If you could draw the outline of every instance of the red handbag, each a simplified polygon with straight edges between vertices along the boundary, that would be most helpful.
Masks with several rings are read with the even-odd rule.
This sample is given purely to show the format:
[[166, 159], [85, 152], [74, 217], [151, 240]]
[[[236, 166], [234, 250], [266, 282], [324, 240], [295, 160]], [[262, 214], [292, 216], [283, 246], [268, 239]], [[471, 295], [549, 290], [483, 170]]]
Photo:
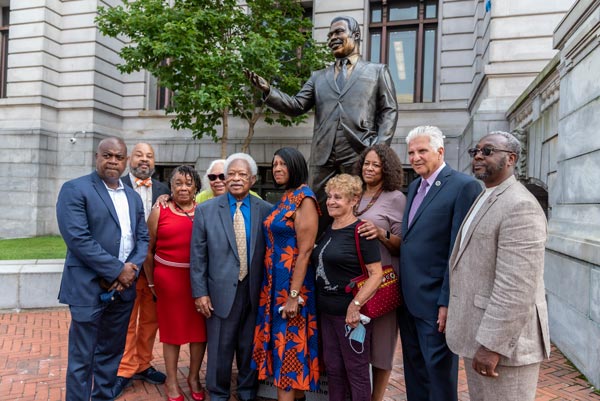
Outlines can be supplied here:
[[[384, 315], [397, 308], [402, 304], [402, 300], [398, 276], [391, 265], [382, 266], [383, 274], [382, 282], [375, 293], [361, 308], [361, 313], [373, 319]], [[358, 228], [364, 223], [360, 222], [356, 227], [355, 232], [355, 239], [357, 254], [363, 273], [363, 274], [353, 279], [346, 287], [346, 292], [352, 292], [354, 297], [369, 277], [362, 255], [360, 247]]]

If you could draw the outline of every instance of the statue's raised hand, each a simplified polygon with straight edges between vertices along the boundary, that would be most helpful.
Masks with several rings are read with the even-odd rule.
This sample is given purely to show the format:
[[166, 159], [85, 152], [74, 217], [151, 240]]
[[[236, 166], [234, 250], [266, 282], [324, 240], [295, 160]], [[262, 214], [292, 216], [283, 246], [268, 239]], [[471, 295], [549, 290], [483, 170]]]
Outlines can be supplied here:
[[270, 86], [268, 82], [263, 78], [257, 74], [249, 70], [245, 69], [244, 68], [244, 73], [246, 77], [247, 77], [254, 87], [263, 92], [264, 93], [268, 93], [270, 90]]

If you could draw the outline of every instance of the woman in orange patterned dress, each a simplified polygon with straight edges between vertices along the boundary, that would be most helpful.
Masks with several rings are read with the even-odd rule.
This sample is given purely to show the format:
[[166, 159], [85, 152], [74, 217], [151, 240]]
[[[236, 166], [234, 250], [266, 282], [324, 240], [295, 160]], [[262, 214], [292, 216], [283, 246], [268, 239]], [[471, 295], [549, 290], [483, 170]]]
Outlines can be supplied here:
[[295, 148], [283, 148], [276, 151], [272, 163], [273, 180], [286, 190], [280, 201], [263, 223], [267, 247], [265, 258], [265, 270], [255, 333], [253, 357], [253, 366], [257, 368], [260, 381], [272, 376], [277, 392], [279, 401], [304, 400], [304, 391], [318, 390], [319, 371], [316, 310], [314, 286], [315, 273], [309, 263], [318, 228], [318, 207], [314, 193], [306, 184], [308, 169], [303, 155]]

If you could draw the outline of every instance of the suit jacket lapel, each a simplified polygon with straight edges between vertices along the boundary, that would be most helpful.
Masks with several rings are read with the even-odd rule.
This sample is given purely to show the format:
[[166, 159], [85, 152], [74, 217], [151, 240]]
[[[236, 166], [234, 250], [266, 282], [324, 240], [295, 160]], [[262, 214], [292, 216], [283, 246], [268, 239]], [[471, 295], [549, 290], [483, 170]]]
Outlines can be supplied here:
[[136, 234], [136, 226], [137, 222], [135, 198], [132, 197], [134, 196], [140, 196], [136, 193], [132, 194], [127, 191], [125, 191], [126, 196], [128, 201], [129, 209], [130, 223], [132, 234]]
[[448, 177], [452, 174], [452, 170], [447, 164], [438, 175], [434, 183], [431, 187], [427, 193], [415, 215], [413, 218], [411, 226], [412, 226], [416, 223], [420, 216], [427, 207], [437, 195], [444, 186], [447, 181]]
[[365, 67], [365, 63], [360, 57], [357, 61], [356, 65], [353, 67], [352, 72], [349, 78], [348, 77], [344, 86], [340, 92], [340, 96], [343, 96], [345, 93], [354, 83], [362, 73]]
[[229, 199], [227, 195], [228, 194], [224, 194], [218, 198], [218, 204], [219, 208], [218, 212], [221, 219], [222, 224], [224, 232], [233, 251], [235, 255], [239, 258], [233, 225], [233, 223], [228, 201]]
[[[454, 268], [459, 260], [472, 237], [473, 232], [490, 208], [508, 187], [517, 181], [513, 175], [499, 185], [488, 198], [480, 208], [476, 215], [474, 217], [464, 237], [464, 242], [460, 242], [461, 233], [463, 228], [462, 226], [457, 235], [457, 251], [455, 259], [451, 259], [451, 267]], [[480, 198], [484, 193], [483, 191], [473, 204], [467, 216], [468, 217]]]
[[340, 92], [339, 91], [335, 82], [335, 63], [326, 69], [326, 81], [333, 91], [338, 92]]
[[103, 202], [109, 211], [116, 224], [119, 225], [119, 222], [115, 207], [109, 194], [104, 183], [97, 173], [98, 172], [92, 172], [92, 179], [93, 185]]

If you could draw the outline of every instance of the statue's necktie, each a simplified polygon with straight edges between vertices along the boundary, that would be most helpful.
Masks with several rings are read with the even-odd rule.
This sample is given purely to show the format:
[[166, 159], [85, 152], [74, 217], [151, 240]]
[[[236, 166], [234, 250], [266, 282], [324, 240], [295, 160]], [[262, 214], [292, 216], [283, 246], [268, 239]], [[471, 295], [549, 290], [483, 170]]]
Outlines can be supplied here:
[[409, 212], [408, 225], [410, 226], [414, 217], [424, 198], [426, 194], [426, 189], [429, 185], [427, 180], [422, 179], [421, 184], [414, 198]]
[[240, 209], [242, 202], [236, 202], [236, 210], [234, 214], [233, 221], [233, 225], [239, 258], [240, 260], [239, 281], [242, 281], [246, 276], [248, 272], [247, 253], [246, 232], [244, 220], [243, 215]]
[[339, 71], [336, 80], [337, 85], [339, 90], [343, 90], [346, 81], [347, 75], [347, 67], [348, 59], [344, 58], [339, 60]]

